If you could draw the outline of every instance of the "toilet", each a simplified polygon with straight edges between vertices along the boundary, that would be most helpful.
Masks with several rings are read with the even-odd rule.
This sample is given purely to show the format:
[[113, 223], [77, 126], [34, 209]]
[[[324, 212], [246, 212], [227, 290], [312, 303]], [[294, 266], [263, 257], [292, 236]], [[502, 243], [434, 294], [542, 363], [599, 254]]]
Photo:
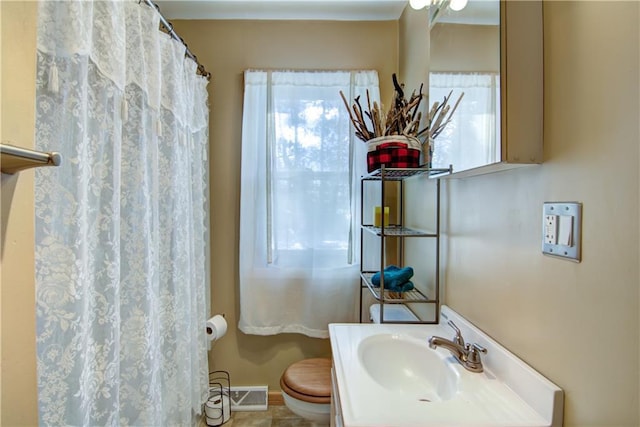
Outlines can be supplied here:
[[331, 359], [325, 358], [311, 358], [295, 362], [286, 369], [280, 379], [280, 385], [285, 404], [292, 412], [305, 419], [312, 422], [314, 426], [329, 426], [331, 407]]

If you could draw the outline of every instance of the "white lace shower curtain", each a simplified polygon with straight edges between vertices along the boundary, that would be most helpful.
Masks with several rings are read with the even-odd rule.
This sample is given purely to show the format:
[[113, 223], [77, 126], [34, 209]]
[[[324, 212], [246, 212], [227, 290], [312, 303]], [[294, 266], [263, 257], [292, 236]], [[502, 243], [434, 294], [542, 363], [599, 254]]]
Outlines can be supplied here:
[[36, 133], [37, 149], [62, 153], [62, 166], [36, 171], [36, 275], [38, 394], [40, 424], [54, 426], [194, 426], [207, 392], [208, 376], [205, 324], [208, 313], [208, 236], [206, 211], [208, 122], [207, 81], [196, 74], [196, 64], [185, 56], [185, 47], [159, 31], [159, 15], [151, 8], [134, 1], [46, 1], [40, 3], [37, 52]]

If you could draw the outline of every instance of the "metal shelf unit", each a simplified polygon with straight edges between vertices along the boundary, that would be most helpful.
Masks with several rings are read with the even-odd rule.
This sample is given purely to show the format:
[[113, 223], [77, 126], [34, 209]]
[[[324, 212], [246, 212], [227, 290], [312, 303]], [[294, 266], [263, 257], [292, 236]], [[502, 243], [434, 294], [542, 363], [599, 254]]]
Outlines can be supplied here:
[[[364, 237], [366, 233], [372, 234], [380, 238], [380, 286], [373, 285], [371, 278], [378, 271], [370, 271], [361, 266], [360, 279], [360, 322], [362, 322], [363, 306], [363, 291], [368, 290], [380, 306], [378, 323], [438, 323], [439, 317], [439, 297], [440, 293], [439, 282], [440, 218], [440, 176], [451, 173], [452, 169], [410, 168], [387, 168], [383, 167], [361, 178], [361, 214], [360, 259], [364, 260]], [[430, 238], [435, 240], [434, 281], [434, 290], [435, 298], [431, 298], [417, 288], [406, 292], [394, 292], [384, 288], [385, 248], [385, 240], [390, 238], [394, 239], [417, 238]], [[403, 181], [409, 178], [425, 174], [434, 179], [436, 188], [435, 227], [433, 231], [421, 230], [405, 227], [402, 223], [404, 219], [403, 211], [404, 207], [404, 188]], [[383, 219], [380, 226], [365, 223], [364, 219], [365, 205], [364, 196], [365, 185], [371, 181], [380, 184], [380, 206], [385, 206], [385, 185], [386, 181], [397, 181], [399, 185], [398, 191], [399, 203], [398, 224], [389, 224], [385, 226]], [[435, 315], [434, 319], [421, 320], [408, 305], [408, 310], [416, 316], [417, 321], [389, 321], [384, 318], [384, 305], [405, 303], [427, 303], [434, 305]], [[403, 262], [403, 242], [400, 242], [399, 259], [401, 266]]]

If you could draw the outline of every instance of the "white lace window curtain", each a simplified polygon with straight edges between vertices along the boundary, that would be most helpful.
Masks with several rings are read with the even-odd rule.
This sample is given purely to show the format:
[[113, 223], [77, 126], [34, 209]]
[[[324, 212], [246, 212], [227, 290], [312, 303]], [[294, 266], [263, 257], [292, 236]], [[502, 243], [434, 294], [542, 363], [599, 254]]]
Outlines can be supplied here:
[[430, 103], [443, 100], [450, 91], [454, 91], [450, 102], [454, 103], [460, 93], [464, 91], [464, 96], [453, 117], [452, 121], [436, 139], [432, 163], [432, 167], [447, 168], [451, 164], [455, 170], [468, 169], [500, 161], [500, 117], [496, 112], [500, 111], [500, 81], [498, 73], [443, 73], [430, 73], [429, 93]]
[[37, 51], [36, 148], [61, 152], [64, 161], [59, 168], [40, 168], [36, 174], [36, 273], [38, 396], [40, 424], [54, 426], [195, 426], [208, 390], [207, 342], [205, 333], [209, 296], [207, 206], [208, 167], [206, 158], [208, 138], [207, 80], [197, 75], [195, 62], [185, 58], [185, 46], [159, 31], [159, 16], [155, 10], [135, 1], [40, 1]]
[[366, 145], [355, 140], [347, 111], [340, 96], [341, 90], [350, 101], [359, 95], [365, 103], [367, 89], [372, 102], [379, 101], [378, 77], [376, 71], [250, 71], [245, 72], [242, 149], [240, 241], [239, 256], [240, 278], [240, 329], [247, 334], [268, 335], [282, 333], [300, 333], [313, 337], [328, 338], [328, 323], [355, 321], [359, 273], [359, 239], [356, 232], [359, 219], [359, 177], [366, 172]]

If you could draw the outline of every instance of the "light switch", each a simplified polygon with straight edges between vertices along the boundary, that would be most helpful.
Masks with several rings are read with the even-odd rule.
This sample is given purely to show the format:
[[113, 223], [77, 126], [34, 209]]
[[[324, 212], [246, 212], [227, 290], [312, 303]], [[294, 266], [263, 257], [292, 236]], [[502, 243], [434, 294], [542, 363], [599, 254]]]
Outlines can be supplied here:
[[560, 245], [572, 247], [573, 225], [573, 216], [567, 215], [560, 215], [559, 218], [558, 235], [558, 239], [557, 243]]
[[543, 207], [542, 244], [542, 250], [543, 254], [572, 260], [578, 262], [581, 260], [581, 222], [582, 204], [577, 202], [544, 202]]

